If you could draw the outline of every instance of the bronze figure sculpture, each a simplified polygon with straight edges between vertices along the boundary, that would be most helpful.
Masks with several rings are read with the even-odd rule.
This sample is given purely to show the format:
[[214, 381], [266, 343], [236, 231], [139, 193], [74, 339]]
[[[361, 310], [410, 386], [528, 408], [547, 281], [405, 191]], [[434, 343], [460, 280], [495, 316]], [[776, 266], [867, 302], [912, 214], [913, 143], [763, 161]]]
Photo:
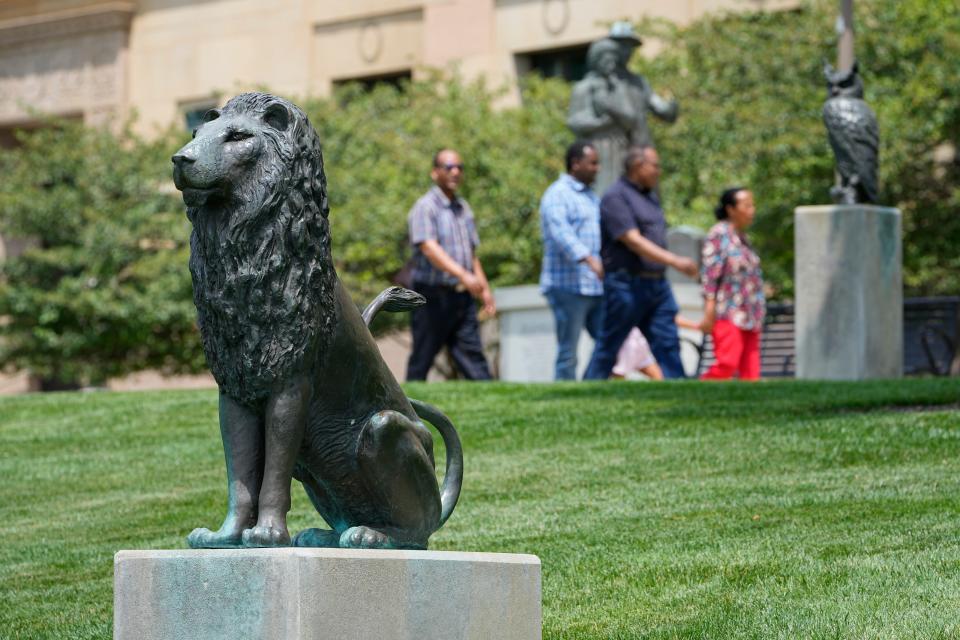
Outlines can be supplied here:
[[[428, 537], [448, 519], [459, 497], [462, 478], [462, 452], [455, 428], [437, 408], [407, 398], [383, 361], [366, 325], [379, 310], [403, 311], [424, 303], [418, 294], [399, 288], [387, 289], [361, 315], [338, 279], [331, 258], [326, 181], [319, 137], [303, 112], [289, 101], [262, 93], [246, 93], [207, 113], [192, 140], [173, 156], [175, 184], [182, 194], [192, 226], [190, 267], [206, 359], [220, 387], [220, 427], [227, 467], [228, 507], [222, 526], [215, 531], [199, 527], [187, 537], [193, 548], [267, 547], [291, 545], [286, 523], [292, 478], [300, 481], [315, 508], [331, 528], [302, 531], [291, 542], [297, 546], [388, 548], [427, 548]], [[437, 488], [432, 435], [421, 419], [431, 422], [439, 431], [448, 452], [443, 488]]]
[[634, 145], [654, 146], [647, 120], [648, 112], [667, 122], [675, 121], [678, 114], [678, 104], [657, 94], [643, 76], [630, 72], [627, 65], [633, 53], [641, 43], [629, 22], [616, 22], [611, 28], [609, 36], [590, 44], [587, 55], [588, 73], [584, 79], [574, 85], [566, 124], [577, 137], [592, 142], [600, 158], [600, 169], [593, 187], [600, 194], [621, 175], [627, 148]]
[[879, 129], [876, 115], [864, 100], [863, 84], [858, 73], [858, 64], [855, 60], [848, 71], [836, 71], [827, 63], [824, 70], [828, 87], [828, 98], [823, 107], [823, 118], [837, 163], [838, 184], [831, 189], [831, 195], [837, 204], [874, 203], [878, 201], [878, 169]]

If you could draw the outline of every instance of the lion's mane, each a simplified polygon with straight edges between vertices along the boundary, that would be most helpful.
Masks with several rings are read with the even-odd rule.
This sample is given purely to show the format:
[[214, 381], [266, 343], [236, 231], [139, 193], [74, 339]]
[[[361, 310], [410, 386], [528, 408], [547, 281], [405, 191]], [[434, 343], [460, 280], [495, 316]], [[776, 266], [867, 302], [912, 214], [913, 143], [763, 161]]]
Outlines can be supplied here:
[[319, 364], [333, 331], [336, 278], [331, 259], [326, 181], [319, 137], [303, 112], [293, 104], [265, 93], [244, 93], [230, 100], [221, 111], [221, 119], [244, 113], [259, 116], [271, 105], [281, 102], [292, 116], [284, 132], [266, 126], [260, 133], [265, 137], [263, 148], [249, 179], [237, 185], [222, 200], [186, 210], [192, 226], [190, 267], [200, 330], [208, 364], [223, 392], [252, 408], [260, 404], [278, 381], [287, 380], [297, 371]]

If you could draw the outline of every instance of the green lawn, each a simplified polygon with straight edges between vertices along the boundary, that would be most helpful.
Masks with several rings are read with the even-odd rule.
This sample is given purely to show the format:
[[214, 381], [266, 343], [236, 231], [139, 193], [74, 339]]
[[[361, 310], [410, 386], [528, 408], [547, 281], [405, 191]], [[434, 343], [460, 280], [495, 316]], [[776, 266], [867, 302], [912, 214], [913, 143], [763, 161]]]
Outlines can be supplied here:
[[[462, 502], [447, 525], [431, 539], [435, 549], [534, 553], [543, 560], [544, 638], [960, 638], [960, 382], [940, 379], [861, 384], [764, 383], [756, 385], [688, 383], [622, 383], [525, 386], [490, 384], [409, 385], [409, 394], [441, 406], [460, 428], [467, 454]], [[120, 549], [185, 547], [184, 537], [194, 526], [218, 525], [226, 495], [215, 392], [53, 394], [0, 398], [0, 638], [49, 639], [111, 637], [113, 553]], [[299, 488], [290, 521], [294, 530], [319, 523]]]

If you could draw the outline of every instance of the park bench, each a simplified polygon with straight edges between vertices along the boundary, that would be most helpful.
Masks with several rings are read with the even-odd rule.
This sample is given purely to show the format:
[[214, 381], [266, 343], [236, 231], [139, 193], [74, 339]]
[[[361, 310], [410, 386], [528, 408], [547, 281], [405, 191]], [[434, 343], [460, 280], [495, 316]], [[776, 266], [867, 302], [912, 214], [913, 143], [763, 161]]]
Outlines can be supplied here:
[[[957, 352], [958, 339], [960, 335], [960, 297], [938, 297], [934, 298], [909, 298], [904, 300], [904, 375], [934, 374], [939, 376], [960, 374], [960, 359]], [[795, 370], [794, 307], [788, 303], [772, 303], [767, 305], [767, 312], [761, 344], [761, 375], [765, 378], [794, 377]], [[683, 341], [695, 349], [698, 355], [696, 370], [689, 375], [699, 377], [716, 361], [710, 336], [704, 336], [701, 343], [684, 336]]]
[[[766, 378], [794, 377], [795, 371], [794, 307], [789, 303], [769, 303], [767, 307], [764, 329], [761, 339], [761, 377]], [[711, 336], [705, 335], [700, 343], [684, 336], [682, 340], [692, 346], [698, 354], [696, 370], [690, 373], [691, 377], [699, 377], [716, 362]]]
[[931, 374], [940, 376], [960, 374], [960, 363], [957, 352], [958, 338], [960, 334], [960, 296], [945, 297], [911, 298], [906, 300], [904, 307], [904, 375]]

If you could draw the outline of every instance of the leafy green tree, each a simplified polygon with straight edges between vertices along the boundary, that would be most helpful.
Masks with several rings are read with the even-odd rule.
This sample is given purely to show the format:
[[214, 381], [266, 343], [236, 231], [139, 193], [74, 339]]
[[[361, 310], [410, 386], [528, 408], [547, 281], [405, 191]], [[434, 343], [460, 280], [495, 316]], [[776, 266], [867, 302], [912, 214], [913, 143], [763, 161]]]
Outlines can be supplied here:
[[177, 197], [162, 187], [169, 182], [169, 156], [175, 142], [168, 135], [147, 143], [126, 130], [119, 135], [69, 122], [51, 122], [46, 126], [20, 136], [21, 147], [5, 153], [0, 165], [4, 178], [0, 183], [0, 233], [29, 240], [28, 248], [21, 256], [6, 260], [0, 269], [0, 364], [36, 374], [48, 388], [81, 384], [100, 384], [110, 377], [150, 367], [171, 372], [197, 371], [203, 364], [187, 267], [189, 227]]
[[[637, 67], [659, 87], [669, 87], [681, 102], [681, 117], [674, 126], [654, 126], [665, 167], [663, 192], [674, 220], [705, 227], [713, 222], [712, 209], [720, 192], [733, 184], [749, 185], [757, 195], [759, 210], [753, 235], [763, 257], [767, 277], [786, 295], [792, 294], [793, 252], [793, 210], [797, 205], [830, 203], [829, 189], [833, 182], [833, 158], [819, 113], [826, 96], [822, 62], [836, 57], [836, 37], [833, 31], [838, 6], [834, 0], [812, 0], [794, 11], [739, 13], [707, 17], [682, 28], [648, 20], [639, 29], [666, 42], [664, 52], [652, 60], [636, 59]], [[903, 213], [905, 285], [909, 294], [955, 294], [960, 288], [960, 256], [955, 245], [960, 236], [960, 164], [950, 159], [960, 131], [960, 28], [960, 6], [953, 0], [874, 0], [856, 3], [857, 49], [868, 102], [878, 114], [881, 130], [881, 203], [900, 207]]]
[[[433, 155], [440, 147], [453, 147], [461, 153], [466, 167], [462, 193], [475, 211], [481, 243], [479, 254], [490, 279], [497, 286], [537, 281], [541, 254], [538, 203], [543, 190], [563, 169], [562, 153], [571, 138], [563, 122], [569, 88], [563, 83], [532, 80], [527, 87], [523, 109], [495, 109], [498, 94], [480, 82], [466, 83], [458, 79], [445, 80], [439, 77], [409, 84], [400, 89], [386, 85], [367, 92], [359, 86], [347, 87], [330, 100], [308, 101], [307, 112], [322, 137], [330, 191], [331, 220], [336, 268], [359, 304], [372, 298], [404, 264], [411, 254], [407, 232], [407, 215], [415, 200], [431, 186], [429, 175]], [[395, 324], [407, 322], [403, 317], [393, 319]]]

